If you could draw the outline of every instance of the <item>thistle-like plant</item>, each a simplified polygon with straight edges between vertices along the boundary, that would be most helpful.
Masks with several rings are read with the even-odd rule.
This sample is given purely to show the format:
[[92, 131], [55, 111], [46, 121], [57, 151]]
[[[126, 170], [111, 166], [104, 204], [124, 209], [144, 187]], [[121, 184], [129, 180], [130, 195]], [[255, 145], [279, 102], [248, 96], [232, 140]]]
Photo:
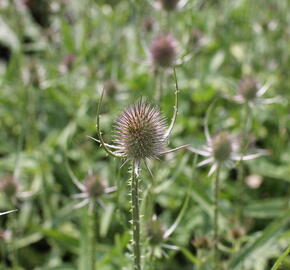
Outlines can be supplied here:
[[99, 175], [93, 174], [90, 171], [88, 175], [85, 179], [83, 184], [77, 178], [71, 169], [67, 160], [66, 161], [66, 168], [73, 182], [76, 186], [82, 193], [75, 194], [71, 197], [78, 199], [82, 199], [82, 201], [74, 206], [74, 208], [78, 209], [88, 205], [88, 217], [89, 222], [88, 227], [88, 238], [90, 241], [88, 246], [87, 259], [86, 263], [89, 270], [95, 270], [96, 260], [96, 226], [97, 208], [96, 206], [98, 202], [100, 206], [103, 206], [102, 197], [116, 190], [116, 187], [107, 187], [107, 183], [106, 179]]
[[139, 202], [140, 198], [139, 191], [139, 176], [140, 166], [143, 161], [148, 171], [152, 174], [146, 162], [149, 159], [157, 159], [163, 155], [177, 150], [186, 147], [185, 145], [174, 149], [167, 149], [167, 140], [173, 128], [178, 112], [178, 88], [175, 70], [174, 74], [176, 86], [175, 95], [175, 103], [173, 116], [169, 127], [166, 128], [165, 118], [163, 117], [158, 108], [145, 101], [141, 100], [127, 108], [121, 115], [115, 124], [114, 145], [105, 143], [100, 128], [100, 110], [104, 93], [103, 89], [98, 106], [97, 113], [97, 132], [99, 140], [92, 138], [101, 144], [101, 145], [109, 155], [113, 157], [125, 159], [125, 163], [130, 161], [131, 165], [131, 177], [130, 181], [131, 189], [132, 219], [133, 238], [132, 242], [134, 262], [134, 270], [141, 270], [140, 226]]
[[245, 104], [251, 108], [253, 108], [260, 105], [270, 104], [281, 101], [281, 97], [267, 98], [264, 97], [265, 93], [269, 90], [270, 86], [271, 85], [267, 84], [262, 85], [257, 78], [251, 76], [247, 76], [243, 78], [242, 78], [236, 88], [236, 93], [234, 96], [230, 96], [226, 95], [225, 97], [237, 103], [241, 104]]
[[264, 150], [259, 150], [257, 153], [248, 155], [239, 155], [238, 151], [238, 147], [233, 138], [227, 131], [223, 131], [213, 136], [210, 135], [208, 127], [208, 120], [212, 107], [211, 105], [208, 110], [207, 114], [205, 118], [205, 135], [207, 142], [202, 150], [197, 149], [193, 147], [189, 147], [188, 149], [193, 152], [199, 155], [206, 157], [207, 158], [196, 165], [199, 166], [203, 166], [208, 164], [212, 164], [208, 174], [211, 175], [215, 172], [214, 187], [214, 240], [214, 262], [216, 270], [220, 269], [219, 261], [218, 244], [219, 240], [218, 239], [219, 235], [218, 229], [219, 201], [220, 177], [220, 172], [223, 165], [232, 166], [234, 165], [234, 162], [238, 162], [242, 160], [250, 160], [267, 154], [268, 152]]

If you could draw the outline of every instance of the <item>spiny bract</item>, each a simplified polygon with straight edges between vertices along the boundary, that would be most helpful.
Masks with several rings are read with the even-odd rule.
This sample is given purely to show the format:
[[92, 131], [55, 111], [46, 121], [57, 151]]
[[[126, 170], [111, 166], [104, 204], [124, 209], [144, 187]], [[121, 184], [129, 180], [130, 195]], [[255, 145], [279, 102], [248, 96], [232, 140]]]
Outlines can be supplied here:
[[166, 127], [165, 120], [158, 109], [151, 105], [146, 101], [140, 100], [140, 101], [126, 109], [119, 118], [116, 123], [116, 135], [115, 142], [118, 148], [118, 152], [131, 160], [140, 160], [148, 158], [155, 158], [162, 154], [166, 149], [165, 129]]

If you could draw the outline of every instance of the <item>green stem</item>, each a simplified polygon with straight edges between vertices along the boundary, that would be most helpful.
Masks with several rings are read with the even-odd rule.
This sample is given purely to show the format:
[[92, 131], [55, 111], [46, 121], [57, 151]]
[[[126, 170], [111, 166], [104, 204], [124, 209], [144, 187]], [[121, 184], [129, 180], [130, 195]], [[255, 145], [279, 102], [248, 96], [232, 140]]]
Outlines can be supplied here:
[[140, 239], [140, 224], [139, 203], [139, 181], [137, 173], [138, 173], [138, 164], [135, 160], [132, 163], [132, 169], [131, 190], [131, 194], [132, 212], [132, 216], [133, 238], [133, 246], [134, 266], [133, 270], [141, 270], [141, 260]]
[[157, 86], [157, 99], [156, 97], [158, 105], [160, 106], [162, 101], [163, 95], [163, 86], [164, 74], [162, 69], [158, 69], [157, 80], [158, 85]]
[[219, 164], [217, 168], [215, 176], [214, 191], [214, 258], [215, 270], [219, 270], [219, 250], [218, 252], [219, 236], [218, 218], [219, 212], [219, 183], [220, 171], [221, 165]]
[[238, 172], [238, 184], [239, 190], [238, 194], [237, 207], [237, 212], [238, 222], [243, 223], [244, 215], [244, 210], [243, 212], [244, 206], [244, 195], [245, 191], [244, 174], [244, 163], [242, 159], [242, 158], [245, 154], [247, 150], [249, 142], [246, 138], [248, 138], [249, 127], [248, 126], [250, 120], [249, 115], [249, 106], [246, 104], [244, 108], [244, 113], [242, 121], [243, 125], [242, 126], [242, 138], [241, 147], [242, 151], [241, 156], [241, 160], [239, 161]]
[[89, 221], [88, 219], [89, 226], [88, 237], [89, 242], [88, 251], [88, 257], [89, 255], [88, 262], [89, 266], [88, 270], [96, 270], [96, 208], [95, 206], [96, 202], [97, 201], [93, 200], [90, 205], [92, 207], [89, 207], [88, 212]]

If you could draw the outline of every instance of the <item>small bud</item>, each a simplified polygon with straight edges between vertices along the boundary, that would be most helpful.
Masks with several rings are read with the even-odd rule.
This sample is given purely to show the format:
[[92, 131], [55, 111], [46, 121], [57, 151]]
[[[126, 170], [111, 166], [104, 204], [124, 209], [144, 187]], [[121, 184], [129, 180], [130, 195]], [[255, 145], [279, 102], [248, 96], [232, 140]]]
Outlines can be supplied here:
[[151, 221], [149, 221], [146, 225], [146, 234], [148, 237], [151, 245], [155, 246], [161, 243], [164, 239], [165, 228], [162, 226], [156, 216], [154, 216]]
[[236, 227], [232, 229], [229, 234], [230, 238], [234, 240], [237, 240], [244, 236], [246, 233], [244, 228], [242, 227]]
[[85, 179], [84, 184], [87, 192], [91, 198], [97, 198], [101, 196], [105, 193], [106, 183], [105, 179], [102, 178], [96, 175], [90, 175]]
[[143, 21], [143, 29], [148, 33], [152, 32], [154, 28], [154, 22], [152, 18], [145, 18]]
[[106, 95], [112, 98], [114, 98], [118, 88], [116, 81], [112, 80], [108, 80], [104, 82], [104, 87]]
[[232, 145], [232, 141], [228, 133], [226, 132], [222, 132], [213, 137], [212, 142], [212, 147], [213, 155], [216, 161], [221, 162], [223, 162], [229, 159], [233, 149]]
[[195, 238], [192, 242], [193, 246], [197, 249], [207, 249], [205, 250], [211, 249], [212, 245], [212, 244], [209, 239], [205, 236], [198, 236], [200, 237], [195, 237]]
[[201, 31], [199, 29], [195, 28], [191, 30], [190, 40], [193, 45], [198, 45], [203, 37], [203, 35]]
[[165, 121], [159, 110], [148, 103], [141, 100], [124, 111], [117, 121], [116, 124], [116, 137], [115, 141], [119, 149], [117, 152], [132, 160], [140, 160], [148, 158], [157, 158], [166, 148], [165, 139], [164, 137], [166, 132], [165, 127]]
[[252, 77], [246, 77], [241, 80], [238, 88], [238, 92], [245, 100], [250, 101], [256, 98], [259, 89], [259, 85], [256, 79]]
[[168, 35], [162, 35], [153, 40], [150, 50], [152, 62], [157, 66], [163, 67], [164, 68], [168, 67], [173, 66], [176, 60], [177, 48], [177, 43], [175, 39], [172, 36]]
[[162, 9], [166, 10], [167, 11], [174, 11], [176, 9], [179, 2], [179, 0], [157, 0], [159, 3]]
[[19, 184], [17, 179], [13, 176], [12, 175], [8, 175], [1, 179], [0, 186], [0, 190], [8, 197], [14, 197], [16, 194], [17, 193]]

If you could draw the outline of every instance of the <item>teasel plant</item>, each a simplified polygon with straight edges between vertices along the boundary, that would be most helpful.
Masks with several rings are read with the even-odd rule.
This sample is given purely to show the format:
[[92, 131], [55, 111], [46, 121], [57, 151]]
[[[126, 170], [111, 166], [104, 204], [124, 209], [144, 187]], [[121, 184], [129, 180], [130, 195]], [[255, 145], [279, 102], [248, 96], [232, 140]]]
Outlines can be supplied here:
[[221, 131], [212, 137], [209, 132], [208, 123], [209, 116], [211, 112], [216, 101], [214, 101], [209, 108], [206, 115], [204, 124], [205, 130], [206, 143], [202, 149], [197, 149], [191, 146], [187, 149], [196, 154], [206, 157], [206, 159], [198, 163], [196, 167], [200, 167], [206, 165], [211, 164], [211, 166], [208, 174], [209, 176], [214, 175], [214, 198], [213, 202], [214, 206], [214, 218], [213, 222], [214, 240], [213, 246], [214, 252], [214, 269], [217, 270], [221, 269], [219, 251], [218, 247], [219, 243], [219, 204], [220, 182], [220, 174], [223, 167], [234, 167], [237, 162], [250, 160], [269, 154], [269, 152], [265, 150], [258, 150], [257, 153], [246, 155], [240, 155], [239, 150], [239, 146], [237, 140], [231, 135], [226, 131]]
[[244, 219], [244, 215], [243, 211], [244, 205], [244, 192], [245, 188], [244, 177], [244, 160], [246, 159], [241, 158], [245, 155], [250, 144], [249, 136], [251, 132], [251, 128], [254, 120], [253, 110], [260, 107], [264, 105], [271, 104], [282, 101], [281, 97], [267, 98], [263, 97], [270, 88], [270, 82], [262, 85], [256, 77], [252, 76], [244, 76], [236, 87], [236, 94], [233, 96], [224, 96], [228, 99], [232, 101], [242, 105], [241, 116], [241, 122], [242, 124], [240, 129], [241, 131], [240, 138], [241, 157], [239, 161], [237, 166], [238, 176], [238, 190], [239, 188], [237, 203], [237, 221], [242, 224]]
[[88, 229], [87, 233], [88, 235], [87, 239], [89, 239], [87, 257], [85, 262], [87, 266], [88, 270], [95, 270], [97, 262], [96, 259], [96, 246], [97, 236], [96, 234], [97, 226], [96, 222], [98, 213], [98, 206], [104, 207], [103, 199], [113, 192], [117, 189], [115, 186], [109, 187], [108, 188], [107, 179], [101, 175], [97, 174], [93, 174], [92, 171], [89, 171], [87, 176], [82, 183], [76, 176], [72, 170], [67, 159], [65, 163], [68, 173], [76, 187], [80, 190], [80, 193], [74, 194], [71, 196], [76, 199], [81, 199], [81, 201], [74, 205], [74, 209], [79, 209], [88, 206], [87, 218], [88, 222]]
[[[100, 139], [91, 138], [99, 143], [104, 149], [109, 156], [125, 160], [121, 167], [128, 162], [132, 163], [130, 171], [131, 177], [129, 181], [131, 197], [132, 227], [133, 270], [142, 270], [142, 259], [140, 225], [140, 180], [139, 182], [141, 166], [143, 162], [152, 177], [153, 177], [151, 170], [148, 166], [147, 161], [151, 159], [156, 159], [165, 154], [174, 152], [180, 149], [188, 147], [188, 145], [183, 145], [173, 149], [167, 149], [167, 142], [176, 121], [178, 110], [178, 86], [176, 82], [174, 113], [169, 126], [167, 129], [165, 120], [158, 108], [143, 100], [142, 99], [125, 109], [115, 124], [114, 145], [105, 142], [102, 135], [100, 125], [100, 110], [104, 94], [104, 90], [102, 91], [97, 110], [97, 134]], [[175, 68], [174, 73], [175, 81], [177, 81]]]

